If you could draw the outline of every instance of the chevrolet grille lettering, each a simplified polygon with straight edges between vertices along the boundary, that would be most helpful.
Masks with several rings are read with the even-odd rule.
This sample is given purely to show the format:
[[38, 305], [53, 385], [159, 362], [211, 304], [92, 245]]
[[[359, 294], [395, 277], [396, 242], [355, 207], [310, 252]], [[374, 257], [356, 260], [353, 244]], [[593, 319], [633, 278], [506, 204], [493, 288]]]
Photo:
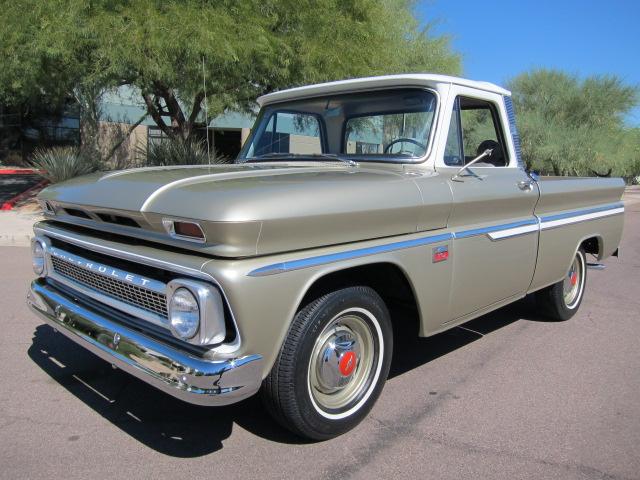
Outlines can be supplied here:
[[154, 281], [143, 277], [100, 264], [95, 263], [82, 258], [62, 253], [54, 247], [50, 249], [50, 253], [52, 256], [64, 261], [77, 265], [81, 268], [109, 276], [119, 280], [138, 285], [144, 287], [154, 283]]

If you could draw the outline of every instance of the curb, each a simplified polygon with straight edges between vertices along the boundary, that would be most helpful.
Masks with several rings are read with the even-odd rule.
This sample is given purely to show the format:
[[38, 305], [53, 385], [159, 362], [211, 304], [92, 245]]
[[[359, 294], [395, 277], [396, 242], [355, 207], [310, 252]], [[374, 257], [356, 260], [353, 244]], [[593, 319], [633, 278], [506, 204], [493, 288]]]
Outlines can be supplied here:
[[42, 174], [43, 172], [44, 171], [40, 170], [29, 168], [11, 168], [7, 169], [0, 169], [0, 175], [5, 175], [26, 174]]
[[43, 188], [50, 182], [45, 179], [34, 185], [31, 187], [3, 203], [0, 207], [0, 211], [5, 211], [12, 210], [17, 203], [30, 195], [35, 191]]

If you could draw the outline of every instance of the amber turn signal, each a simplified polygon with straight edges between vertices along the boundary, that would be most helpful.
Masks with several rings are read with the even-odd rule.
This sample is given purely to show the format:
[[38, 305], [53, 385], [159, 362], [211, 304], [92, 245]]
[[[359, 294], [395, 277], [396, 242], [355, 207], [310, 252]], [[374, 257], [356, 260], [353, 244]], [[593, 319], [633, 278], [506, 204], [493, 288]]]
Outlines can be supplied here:
[[163, 219], [163, 224], [168, 233], [173, 237], [192, 241], [203, 242], [205, 241], [205, 236], [201, 227], [198, 223], [178, 220]]
[[177, 235], [198, 238], [204, 240], [204, 235], [199, 225], [194, 223], [182, 222], [174, 222], [174, 230]]

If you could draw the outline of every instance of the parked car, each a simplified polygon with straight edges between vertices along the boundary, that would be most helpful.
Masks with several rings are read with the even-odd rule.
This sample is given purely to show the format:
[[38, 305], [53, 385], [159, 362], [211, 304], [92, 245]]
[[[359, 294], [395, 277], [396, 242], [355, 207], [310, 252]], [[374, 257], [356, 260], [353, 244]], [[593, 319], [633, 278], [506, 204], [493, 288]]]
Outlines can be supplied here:
[[535, 293], [540, 309], [553, 319], [566, 320], [575, 314], [584, 298], [588, 253], [600, 260], [616, 254], [623, 228], [622, 179], [537, 177], [524, 171], [510, 93], [494, 84], [438, 75], [414, 74], [348, 80], [274, 92], [258, 99], [261, 109], [253, 130], [234, 165], [145, 168], [89, 175], [47, 188], [39, 196], [47, 218], [35, 226], [32, 263], [38, 277], [31, 285], [27, 303], [45, 321], [63, 335], [128, 373], [188, 403], [216, 406], [237, 402], [260, 391], [269, 410], [279, 422], [299, 435], [320, 441], [349, 431], [365, 417], [380, 394], [389, 371], [394, 339], [392, 325], [407, 319], [389, 314], [395, 301], [414, 306], [420, 319], [416, 335], [428, 337]]

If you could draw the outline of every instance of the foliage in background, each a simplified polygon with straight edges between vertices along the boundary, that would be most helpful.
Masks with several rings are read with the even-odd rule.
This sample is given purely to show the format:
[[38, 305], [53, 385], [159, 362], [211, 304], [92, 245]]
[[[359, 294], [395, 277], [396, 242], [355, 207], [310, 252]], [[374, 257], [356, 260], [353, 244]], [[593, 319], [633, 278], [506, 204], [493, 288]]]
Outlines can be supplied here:
[[54, 147], [46, 149], [37, 149], [33, 154], [30, 161], [33, 166], [38, 169], [44, 171], [43, 176], [52, 183], [57, 183], [98, 170], [99, 166], [96, 162], [83, 156], [76, 147]]
[[509, 82], [509, 87], [512, 91], [522, 145], [523, 158], [528, 168], [550, 175], [609, 175], [631, 177], [640, 174], [640, 129], [625, 127], [624, 117], [638, 102], [638, 89], [625, 84], [616, 76], [594, 76], [583, 79], [559, 71], [540, 69], [522, 74]]
[[0, 0], [5, 28], [0, 29], [0, 101], [14, 104], [43, 95], [53, 102], [70, 96], [80, 88], [106, 88], [128, 85], [139, 90], [149, 114], [164, 133], [171, 137], [189, 138], [196, 127], [204, 125], [203, 67], [207, 80], [208, 117], [212, 118], [228, 109], [240, 110], [252, 108], [255, 97], [265, 92], [302, 84], [360, 76], [415, 71], [459, 73], [460, 57], [452, 52], [447, 37], [434, 37], [427, 28], [421, 30], [413, 14], [413, 2], [409, 0], [174, 0], [107, 1], [61, 0]]
[[215, 151], [211, 151], [208, 155], [206, 143], [202, 140], [190, 138], [185, 140], [181, 139], [169, 139], [159, 142], [151, 143], [140, 153], [146, 155], [146, 166], [191, 165], [204, 165], [224, 162], [224, 159], [216, 155]]

